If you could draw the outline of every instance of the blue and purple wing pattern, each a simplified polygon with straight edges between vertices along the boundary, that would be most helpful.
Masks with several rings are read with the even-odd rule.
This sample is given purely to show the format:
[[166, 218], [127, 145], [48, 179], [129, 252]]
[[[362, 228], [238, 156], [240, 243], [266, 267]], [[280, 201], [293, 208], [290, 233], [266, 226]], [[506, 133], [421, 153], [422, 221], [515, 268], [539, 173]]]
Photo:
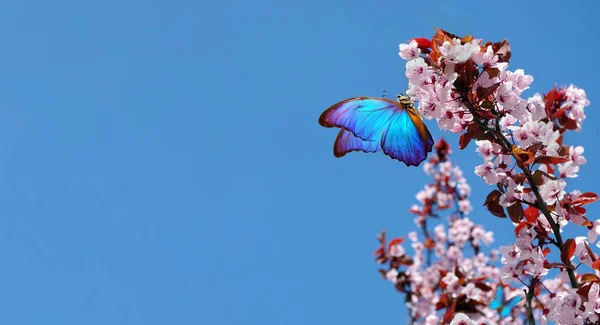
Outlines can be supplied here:
[[381, 150], [381, 142], [379, 138], [373, 141], [363, 140], [357, 137], [351, 132], [346, 130], [347, 129], [342, 128], [339, 133], [336, 139], [334, 146], [334, 156], [340, 158], [338, 157], [343, 157], [347, 153], [353, 151], [361, 151], [371, 153]]
[[352, 132], [356, 136], [364, 140], [372, 140], [379, 138], [389, 123], [390, 120], [396, 112], [403, 109], [398, 102], [383, 98], [361, 97], [355, 97], [340, 102], [332, 106], [322, 113], [319, 119], [319, 125], [326, 127], [340, 127]]
[[381, 146], [384, 153], [392, 158], [402, 161], [407, 165], [418, 166], [422, 161], [426, 159], [428, 152], [432, 151], [433, 143], [433, 139], [419, 115], [411, 107], [398, 112], [390, 122], [390, 124], [383, 134]]

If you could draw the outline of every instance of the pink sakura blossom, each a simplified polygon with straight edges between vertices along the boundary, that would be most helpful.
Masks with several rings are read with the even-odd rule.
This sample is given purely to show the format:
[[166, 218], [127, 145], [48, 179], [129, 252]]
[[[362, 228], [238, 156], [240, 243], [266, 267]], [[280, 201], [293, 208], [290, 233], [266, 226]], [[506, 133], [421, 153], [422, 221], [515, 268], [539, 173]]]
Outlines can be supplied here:
[[450, 324], [451, 325], [475, 325], [475, 322], [474, 322], [466, 315], [462, 313], [457, 313], [454, 317]]
[[518, 69], [513, 72], [507, 71], [506, 73], [508, 78], [512, 83], [515, 92], [518, 96], [524, 91], [528, 89], [530, 84], [533, 82], [534, 78], [530, 75], [525, 75], [523, 69]]
[[[590, 229], [589, 229], [587, 237], [589, 242], [592, 243], [596, 242], [597, 239], [599, 234], [600, 234], [600, 219], [597, 220], [592, 223], [592, 225]], [[596, 243], [597, 247], [600, 247], [600, 242]]]
[[488, 140], [478, 140], [480, 141], [476, 141], [477, 147], [478, 145], [477, 151], [484, 159], [486, 161], [490, 161], [494, 156], [499, 154], [501, 151], [501, 146]]
[[447, 41], [443, 43], [440, 49], [445, 58], [455, 63], [465, 62], [475, 54], [479, 53], [480, 47], [476, 40], [469, 43], [463, 44], [462, 45], [460, 39], [454, 39], [452, 43]]
[[585, 149], [581, 146], [573, 147], [572, 145], [569, 149], [569, 156], [573, 164], [573, 165], [578, 166], [584, 165], [587, 161], [586, 160], [582, 155]]
[[414, 81], [420, 81], [425, 79], [429, 74], [429, 69], [430, 69], [423, 59], [419, 57], [406, 63], [406, 76], [409, 80]]
[[588, 301], [583, 303], [585, 310], [583, 316], [590, 320], [591, 322], [595, 322], [599, 320], [598, 314], [600, 313], [600, 286], [596, 283], [592, 283], [588, 293]]
[[500, 178], [494, 167], [494, 164], [490, 162], [485, 162], [485, 163], [476, 167], [475, 168], [475, 172], [477, 175], [482, 177], [486, 183], [491, 185], [499, 183], [500, 179]]
[[531, 251], [528, 259], [529, 263], [526, 263], [524, 268], [523, 273], [536, 277], [540, 277], [544, 276], [548, 274], [549, 269], [545, 268], [544, 265], [545, 258], [540, 248], [536, 246], [536, 249]]
[[462, 247], [471, 236], [471, 230], [473, 226], [473, 222], [468, 219], [470, 218], [463, 218], [454, 221], [451, 225], [451, 227], [449, 230], [449, 239], [454, 242], [457, 246]]
[[576, 247], [574, 256], [576, 256], [581, 263], [591, 267], [592, 265], [592, 260], [589, 255], [587, 249], [585, 246], [586, 242], [587, 244], [586, 237], [580, 236], [575, 238]]
[[389, 251], [389, 255], [395, 257], [400, 257], [405, 254], [405, 251], [402, 245], [394, 245], [390, 247]]
[[509, 64], [506, 62], [498, 62], [499, 58], [493, 51], [492, 46], [488, 46], [485, 52], [480, 52], [473, 55], [473, 61], [480, 65], [481, 65], [485, 68], [496, 68], [502, 71]]
[[527, 109], [531, 115], [530, 118], [531, 121], [538, 121], [542, 119], [546, 118], [546, 114], [544, 101], [539, 93], [537, 93], [530, 97], [527, 101]]
[[500, 253], [503, 255], [501, 261], [502, 264], [515, 265], [519, 262], [520, 252], [520, 250], [516, 245], [512, 244], [508, 245], [510, 246], [501, 246], [499, 249]]
[[550, 309], [548, 316], [549, 320], [555, 321], [559, 324], [583, 324], [583, 320], [581, 317], [582, 312], [578, 309], [581, 304], [581, 299], [575, 291], [571, 291], [569, 292], [561, 292], [557, 293], [556, 297], [550, 301], [549, 305]]
[[425, 321], [425, 325], [438, 325], [440, 321], [439, 322], [439, 318], [435, 315], [430, 315], [426, 317]]
[[494, 240], [492, 231], [487, 231], [487, 233], [483, 227], [479, 225], [475, 225], [472, 229], [471, 235], [473, 239], [473, 244], [478, 246], [481, 242], [487, 246], [489, 246]]
[[400, 57], [404, 59], [409, 61], [415, 59], [419, 57], [421, 53], [421, 51], [418, 47], [418, 43], [414, 40], [413, 40], [408, 44], [400, 44], [399, 47], [400, 52], [399, 53]]
[[561, 178], [574, 178], [578, 176], [577, 173], [579, 170], [579, 166], [573, 165], [574, 164], [570, 161], [563, 164], [558, 164], [558, 170]]
[[568, 117], [571, 119], [576, 121], [577, 125], [577, 130], [580, 131], [582, 122], [585, 118], [584, 107], [590, 105], [589, 101], [584, 90], [571, 85], [566, 89], [565, 93], [567, 100], [565, 104], [563, 104], [570, 108], [568, 110]]
[[545, 183], [539, 186], [539, 191], [541, 196], [546, 204], [550, 205], [554, 205], [557, 200], [561, 200], [564, 196], [565, 192], [564, 189], [566, 185], [565, 181], [561, 179], [554, 180], [550, 179], [546, 179]]

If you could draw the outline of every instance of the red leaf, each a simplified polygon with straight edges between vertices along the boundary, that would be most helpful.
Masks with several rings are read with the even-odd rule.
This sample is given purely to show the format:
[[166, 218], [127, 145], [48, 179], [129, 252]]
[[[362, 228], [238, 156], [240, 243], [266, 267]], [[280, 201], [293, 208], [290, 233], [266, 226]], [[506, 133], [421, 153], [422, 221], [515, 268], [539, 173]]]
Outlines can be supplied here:
[[599, 198], [597, 194], [590, 192], [586, 192], [582, 194], [573, 201], [573, 204], [583, 205], [591, 203], [597, 201]]
[[591, 258], [592, 262], [594, 262], [598, 259], [596, 259], [596, 255], [594, 254], [589, 246], [585, 240], [584, 242], [585, 246], [589, 256]]
[[484, 206], [495, 216], [503, 218], [506, 218], [506, 214], [504, 213], [504, 209], [499, 203], [499, 199], [502, 194], [499, 190], [494, 190], [488, 194], [484, 203]]
[[437, 143], [435, 147], [437, 153], [441, 160], [445, 160], [446, 156], [450, 151], [450, 147], [448, 143], [442, 138], [440, 138]]
[[461, 150], [466, 148], [470, 142], [472, 138], [472, 136], [468, 133], [462, 133], [459, 139], [459, 149], [461, 149]]
[[414, 38], [409, 41], [415, 40], [417, 42], [418, 46], [421, 50], [427, 50], [428, 53], [430, 48], [431, 50], [431, 42], [429, 39], [425, 38]]
[[395, 238], [391, 240], [390, 241], [388, 244], [388, 251], [390, 251], [393, 246], [399, 245], [403, 243], [404, 239], [405, 238], [401, 237], [399, 238]]
[[524, 211], [521, 203], [520, 202], [516, 202], [506, 208], [508, 212], [510, 219], [515, 223], [516, 223], [520, 222], [524, 215]]
[[547, 156], [540, 156], [536, 158], [535, 158], [533, 162], [533, 164], [554, 164], [563, 163], [569, 161], [570, 159], [571, 158], [567, 157]]
[[600, 259], [596, 260], [596, 261], [592, 263], [592, 268], [598, 270], [600, 270]]
[[537, 208], [533, 207], [529, 207], [524, 211], [526, 220], [531, 223], [535, 223], [539, 215], [539, 211]]
[[570, 261], [573, 256], [575, 252], [576, 244], [574, 240], [572, 239], [568, 239], [564, 244], [562, 249], [561, 252], [561, 261], [566, 265], [570, 264]]
[[[490, 95], [500, 86], [500, 82], [499, 82], [487, 87], [477, 87], [476, 93], [478, 100], [482, 100], [486, 99]], [[494, 78], [492, 77], [490, 76], [490, 78]]]

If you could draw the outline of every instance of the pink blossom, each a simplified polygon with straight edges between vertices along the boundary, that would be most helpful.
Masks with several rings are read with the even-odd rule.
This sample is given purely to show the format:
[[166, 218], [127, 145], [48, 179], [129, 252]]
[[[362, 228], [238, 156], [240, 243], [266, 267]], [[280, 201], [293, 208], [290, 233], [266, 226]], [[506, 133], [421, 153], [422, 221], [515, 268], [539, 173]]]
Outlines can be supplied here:
[[563, 164], [559, 164], [557, 165], [559, 173], [561, 178], [574, 178], [578, 176], [577, 173], [579, 171], [579, 167], [574, 165], [571, 161], [570, 161]]
[[494, 240], [492, 231], [488, 231], [486, 232], [483, 227], [479, 225], [475, 225], [472, 230], [471, 235], [473, 238], [473, 244], [477, 245], [481, 242], [482, 242], [487, 246], [489, 246]]
[[536, 92], [536, 94], [527, 100], [527, 109], [531, 114], [530, 120], [533, 121], [538, 121], [546, 117], [545, 104], [540, 94]]
[[475, 325], [475, 323], [466, 315], [462, 313], [456, 313], [456, 314], [450, 324], [451, 325]]
[[582, 156], [585, 147], [579, 146], [576, 147], [572, 146], [569, 149], [569, 155], [572, 162], [575, 166], [579, 166], [583, 165], [587, 162], [585, 157]]
[[[597, 239], [599, 234], [600, 234], [600, 218], [592, 223], [592, 227], [589, 229], [588, 234], [588, 240], [591, 244], [592, 243], [596, 242]], [[596, 244], [599, 248], [600, 246], [600, 242]]]
[[421, 51], [418, 47], [418, 43], [414, 40], [413, 40], [408, 44], [400, 44], [399, 47], [400, 52], [399, 53], [400, 57], [404, 59], [409, 61], [415, 59], [420, 56], [421, 52]]
[[539, 141], [540, 133], [541, 123], [531, 121], [527, 121], [524, 125], [518, 126], [510, 126], [509, 129], [513, 131], [513, 139], [519, 142], [519, 146], [524, 149], [528, 147], [535, 142]]
[[424, 79], [428, 74], [429, 67], [422, 58], [419, 57], [406, 63], [406, 76], [409, 80], [413, 81], [414, 80], [418, 81]]
[[541, 277], [547, 275], [549, 270], [544, 267], [545, 258], [540, 248], [538, 246], [535, 250], [531, 251], [529, 259], [531, 263], [527, 263], [525, 266], [524, 273], [530, 275], [537, 277]]
[[563, 198], [565, 193], [564, 190], [566, 183], [564, 180], [560, 179], [554, 180], [550, 179], [546, 179], [545, 183], [539, 186], [539, 191], [545, 203], [549, 205], [554, 205], [557, 199], [560, 200]]
[[485, 163], [476, 167], [475, 168], [475, 173], [479, 176], [483, 178], [486, 183], [491, 185], [496, 184], [500, 181], [500, 178], [497, 173], [494, 167], [494, 164], [490, 162], [485, 162]]
[[438, 325], [439, 323], [440, 322], [438, 317], [434, 314], [427, 316], [425, 320], [425, 325]]
[[515, 245], [513, 244], [508, 245], [510, 246], [502, 246], [498, 249], [502, 255], [501, 262], [503, 264], [514, 265], [519, 262], [520, 253], [520, 249]]
[[454, 221], [451, 226], [449, 230], [449, 239], [453, 242], [460, 247], [464, 246], [465, 242], [470, 238], [471, 234], [471, 230], [473, 226], [473, 222], [468, 219], [470, 218], [463, 218]]
[[530, 75], [525, 75], [523, 69], [518, 69], [513, 73], [508, 72], [509, 76], [509, 80], [513, 82], [513, 88], [515, 89], [515, 93], [520, 94], [524, 91], [529, 88], [529, 85], [533, 82], [534, 78]]
[[577, 256], [578, 260], [583, 264], [587, 265], [591, 267], [592, 263], [592, 261], [585, 246], [586, 242], [586, 237], [580, 236], [579, 236], [575, 238], [576, 247], [574, 256]]
[[592, 322], [596, 322], [599, 318], [597, 314], [600, 313], [600, 286], [596, 283], [592, 283], [588, 293], [588, 301], [583, 303], [584, 307], [585, 307], [584, 316], [588, 318]]
[[459, 209], [463, 214], [468, 215], [473, 209], [473, 208], [469, 200], [465, 199], [458, 201]]
[[398, 272], [397, 269], [391, 269], [386, 273], [386, 277], [387, 279], [395, 284], [397, 283]]
[[390, 256], [399, 257], [403, 256], [405, 253], [405, 251], [402, 245], [393, 245], [389, 250], [389, 254]]
[[496, 68], [502, 71], [509, 64], [506, 62], [498, 62], [499, 58], [493, 51], [492, 46], [488, 46], [485, 52], [479, 52], [473, 55], [473, 61], [478, 64], [483, 66], [485, 68]]
[[501, 146], [488, 140], [480, 140], [476, 141], [477, 147], [478, 145], [477, 152], [483, 157], [485, 161], [488, 161], [492, 159], [492, 157], [500, 153], [501, 151]]
[[440, 48], [442, 55], [447, 59], [456, 63], [466, 62], [469, 58], [480, 51], [480, 47], [475, 40], [469, 43], [461, 44], [460, 39], [454, 39], [452, 43], [447, 41], [444, 42]]

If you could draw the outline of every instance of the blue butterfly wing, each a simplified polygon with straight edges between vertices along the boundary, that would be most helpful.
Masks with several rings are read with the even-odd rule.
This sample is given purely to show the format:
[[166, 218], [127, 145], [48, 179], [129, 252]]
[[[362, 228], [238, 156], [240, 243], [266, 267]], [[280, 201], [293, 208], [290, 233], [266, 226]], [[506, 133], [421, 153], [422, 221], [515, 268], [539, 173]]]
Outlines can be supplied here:
[[503, 318], [508, 316], [511, 315], [512, 310], [516, 307], [519, 302], [525, 298], [522, 296], [514, 296], [504, 303], [500, 312], [500, 316]]
[[326, 127], [338, 127], [343, 128], [351, 132], [357, 137], [363, 140], [372, 141], [377, 141], [388, 126], [395, 114], [399, 111], [404, 110], [399, 103], [385, 98], [359, 97], [355, 97], [340, 102], [332, 106], [322, 113], [319, 119], [319, 125]]
[[383, 133], [381, 146], [384, 153], [392, 158], [402, 161], [408, 166], [412, 165], [417, 166], [426, 159], [427, 155], [432, 149], [434, 141], [431, 135], [422, 120], [419, 114], [412, 108], [408, 108], [396, 112], [392, 118], [388, 127]]
[[495, 297], [493, 301], [491, 302], [489, 307], [494, 310], [499, 308], [503, 305], [505, 297], [504, 292], [501, 285], [499, 283], [496, 288]]
[[340, 158], [338, 157], [343, 157], [347, 153], [353, 151], [361, 151], [369, 153], [376, 152], [381, 150], [381, 140], [377, 139], [373, 141], [366, 141], [356, 137], [353, 133], [342, 128], [339, 133], [336, 139], [334, 146], [334, 156]]

